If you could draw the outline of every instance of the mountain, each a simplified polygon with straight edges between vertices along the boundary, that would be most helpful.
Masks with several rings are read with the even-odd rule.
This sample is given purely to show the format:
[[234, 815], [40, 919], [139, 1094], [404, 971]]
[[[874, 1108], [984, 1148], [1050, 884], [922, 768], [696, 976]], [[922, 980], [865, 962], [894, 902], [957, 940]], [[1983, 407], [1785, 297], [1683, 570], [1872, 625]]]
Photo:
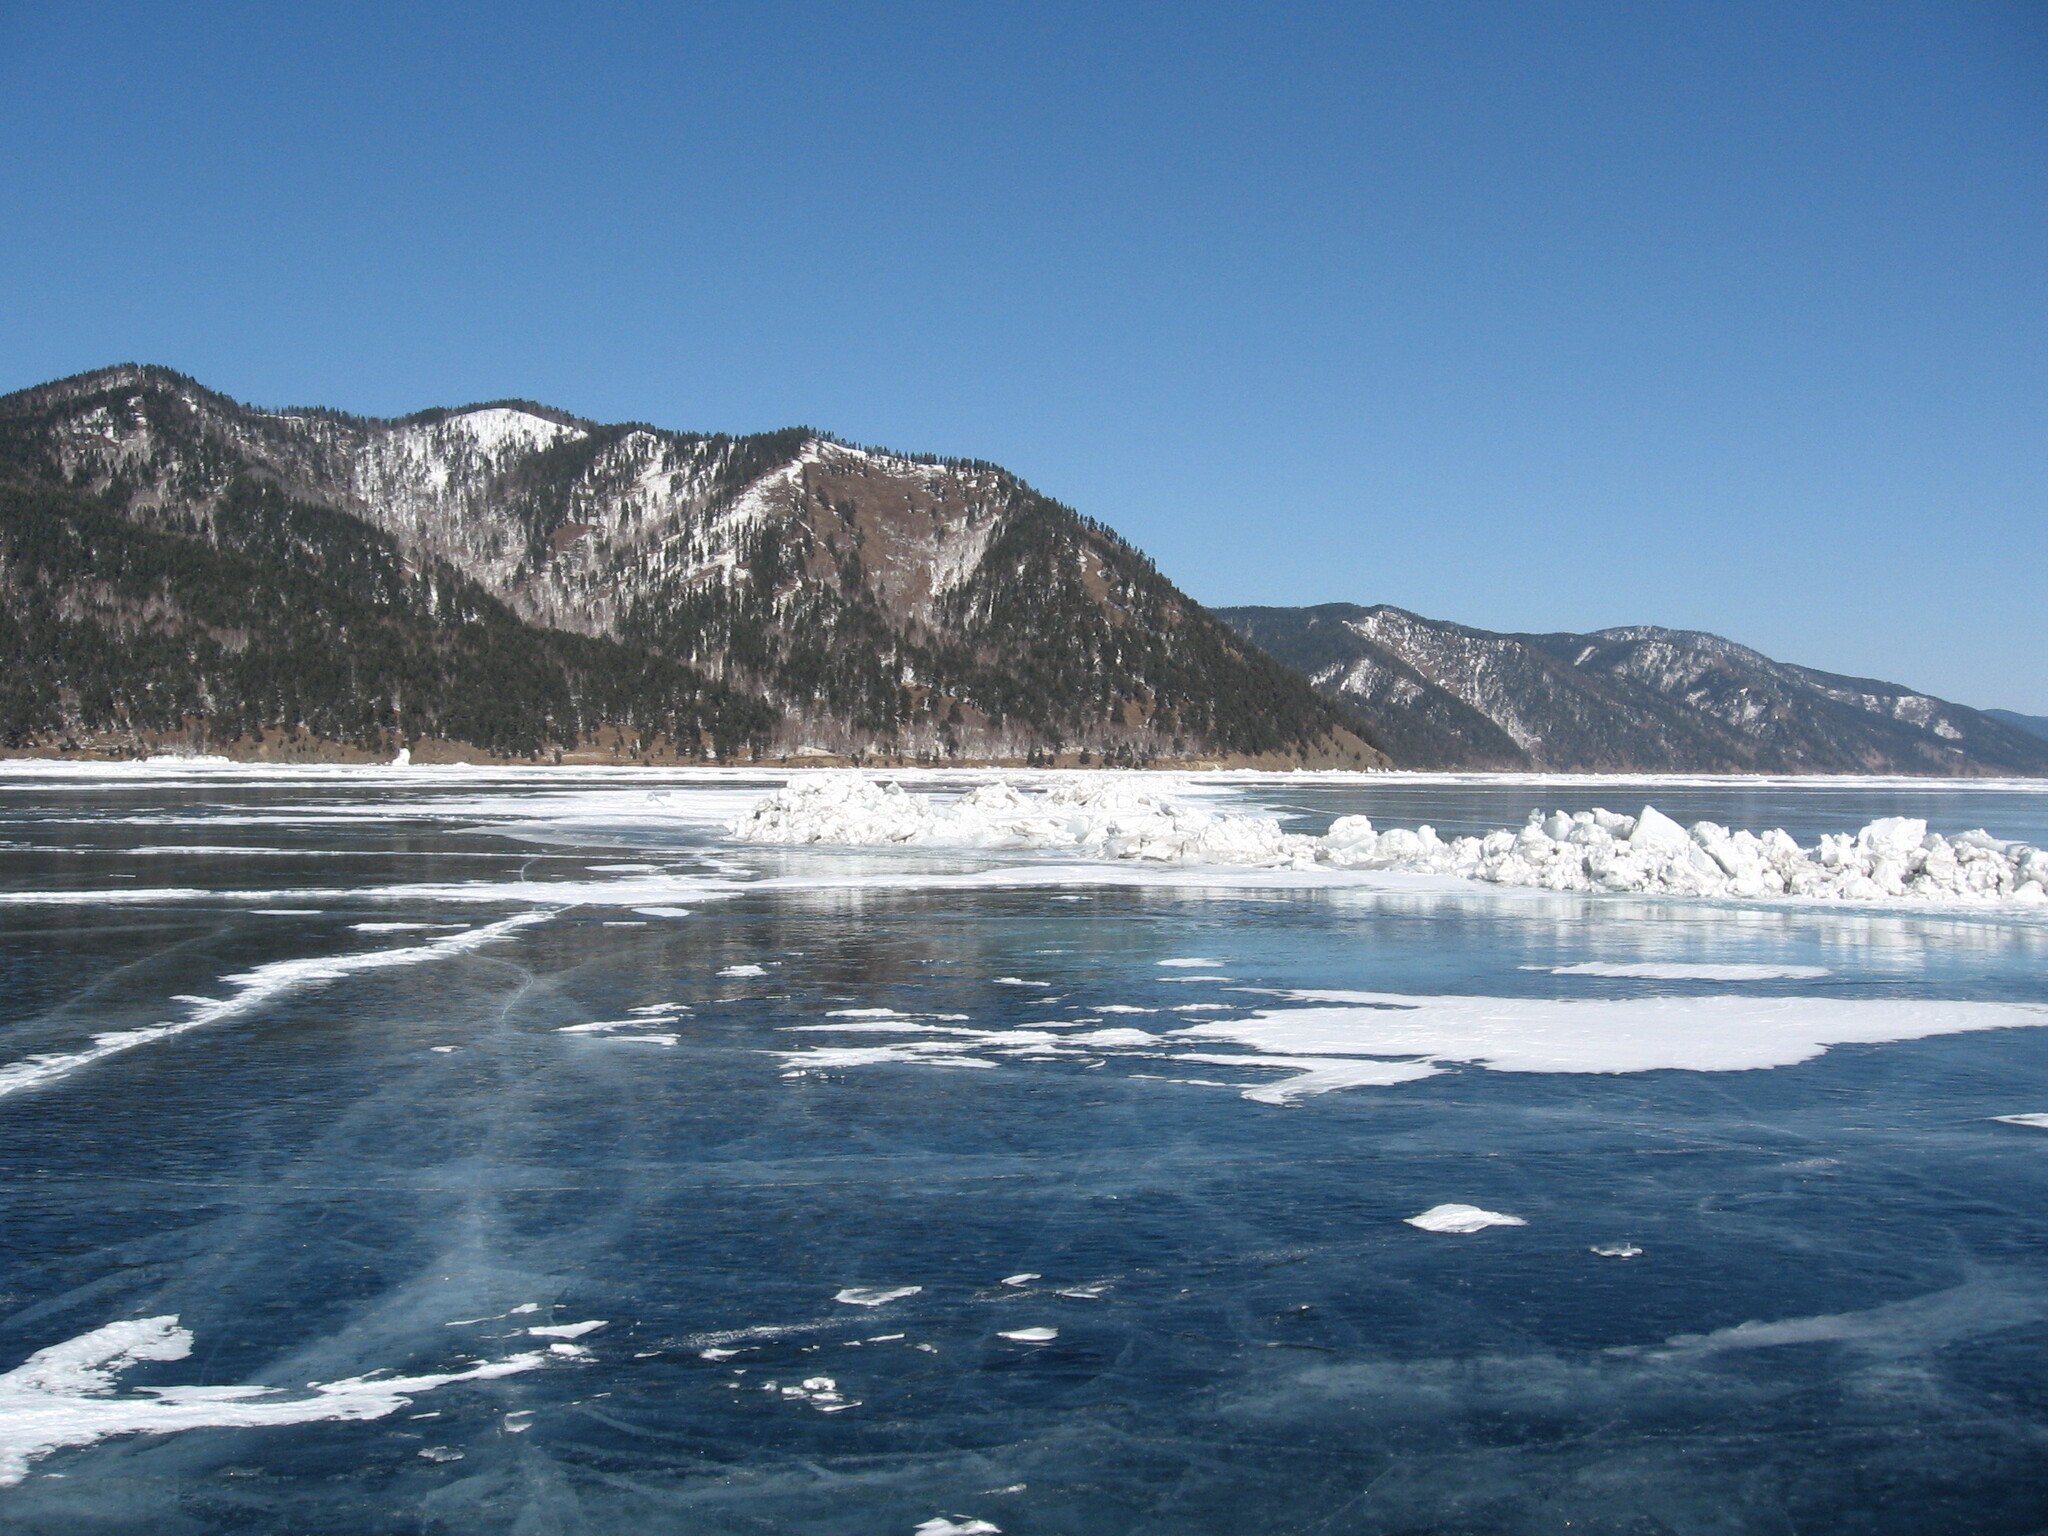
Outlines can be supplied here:
[[1983, 712], [1986, 716], [2033, 736], [2048, 740], [2048, 716], [2032, 716], [2001, 709], [1988, 709]]
[[0, 397], [0, 656], [0, 749], [133, 751], [174, 742], [251, 755], [481, 752], [506, 757], [772, 758], [1383, 765], [1343, 711], [1206, 613], [1122, 539], [992, 465], [862, 450], [805, 429], [738, 437], [596, 423], [516, 400], [377, 420], [321, 409], [255, 410], [165, 369], [131, 364]]
[[1365, 729], [1402, 767], [1566, 771], [1865, 773], [1944, 775], [2048, 775], [2048, 743], [2003, 719], [1885, 682], [1840, 676], [1780, 662], [1716, 635], [1644, 626], [1577, 634], [1499, 634], [1417, 616], [1395, 607], [1332, 604], [1305, 608], [1238, 607], [1214, 610], [1218, 618], [1307, 677], [1322, 693], [1351, 707]]

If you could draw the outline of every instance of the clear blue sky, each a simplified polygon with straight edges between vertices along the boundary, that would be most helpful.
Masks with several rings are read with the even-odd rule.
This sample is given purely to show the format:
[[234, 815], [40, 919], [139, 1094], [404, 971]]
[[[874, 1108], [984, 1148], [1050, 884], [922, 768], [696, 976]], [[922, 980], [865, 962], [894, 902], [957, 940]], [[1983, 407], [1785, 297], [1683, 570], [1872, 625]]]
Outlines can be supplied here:
[[548, 5], [0, 4], [0, 390], [124, 359], [167, 363], [241, 399], [388, 414], [491, 397], [530, 396], [591, 417], [735, 431], [806, 422], [854, 440], [994, 460], [1121, 530], [1206, 603], [1388, 602], [1490, 628], [1583, 629], [1637, 621], [1714, 629], [1792, 661], [1900, 679], [1968, 702], [2048, 713], [2048, 8], [2038, 3], [1697, 3]]

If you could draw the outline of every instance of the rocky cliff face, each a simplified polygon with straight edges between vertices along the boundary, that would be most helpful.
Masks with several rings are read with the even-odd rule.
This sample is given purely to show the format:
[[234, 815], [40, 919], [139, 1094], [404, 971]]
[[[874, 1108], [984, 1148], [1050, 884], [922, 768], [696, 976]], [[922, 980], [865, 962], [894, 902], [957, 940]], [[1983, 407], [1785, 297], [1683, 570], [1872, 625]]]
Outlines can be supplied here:
[[[988, 464], [920, 459], [852, 447], [801, 429], [742, 438], [593, 423], [517, 401], [378, 421], [321, 410], [256, 411], [162, 369], [124, 366], [0, 398], [0, 474], [54, 518], [64, 495], [80, 516], [108, 514], [174, 564], [178, 547], [259, 561], [258, 583], [385, 557], [340, 552], [365, 538], [391, 556], [390, 591], [431, 616], [441, 595], [457, 589], [528, 629], [596, 641], [592, 664], [616, 674], [650, 657], [711, 696], [760, 705], [748, 749], [761, 753], [1017, 760], [1229, 760], [1375, 767], [1385, 759], [1300, 680], [1210, 618], [1118, 537]], [[382, 676], [362, 684], [388, 734], [418, 725]], [[126, 630], [148, 629], [151, 599], [139, 594], [121, 610]], [[464, 619], [441, 616], [434, 645], [447, 650]], [[94, 729], [74, 701], [63, 728]], [[575, 733], [593, 726], [588, 700], [575, 708]], [[215, 701], [247, 722], [252, 700]], [[166, 673], [155, 692], [193, 688]], [[15, 583], [40, 580], [16, 556]], [[82, 611], [76, 594], [48, 612]]]
[[1645, 626], [1585, 634], [1498, 634], [1420, 617], [1396, 608], [1332, 604], [1309, 608], [1240, 608], [1216, 610], [1236, 631], [1303, 673], [1324, 694], [1349, 703], [1401, 766], [1577, 771], [1967, 774], [2048, 774], [2048, 744], [1987, 714], [1890, 683], [1844, 677], [1779, 662], [1715, 635]]

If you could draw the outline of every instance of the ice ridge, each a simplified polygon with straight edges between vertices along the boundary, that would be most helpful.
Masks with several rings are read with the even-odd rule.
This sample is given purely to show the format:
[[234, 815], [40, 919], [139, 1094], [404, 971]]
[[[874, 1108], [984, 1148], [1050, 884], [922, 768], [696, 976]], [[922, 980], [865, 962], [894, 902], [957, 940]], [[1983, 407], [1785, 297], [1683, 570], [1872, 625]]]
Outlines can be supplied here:
[[903, 846], [1060, 850], [1097, 857], [1168, 862], [1311, 866], [1316, 860], [1316, 840], [1286, 833], [1271, 818], [1212, 812], [1186, 804], [1157, 789], [1116, 776], [1053, 783], [1033, 793], [1005, 780], [983, 785], [949, 802], [907, 793], [895, 782], [879, 782], [854, 771], [822, 771], [796, 778], [736, 818], [727, 829], [739, 841], [782, 845]]
[[1340, 817], [1321, 838], [1286, 832], [1273, 817], [1208, 811], [1176, 799], [1163, 787], [1112, 776], [1053, 783], [1036, 791], [998, 780], [949, 801], [917, 794], [853, 771], [824, 771], [794, 779], [730, 822], [727, 832], [739, 842], [791, 845], [886, 846], [1059, 851], [1103, 859], [1450, 876], [1492, 884], [1567, 892], [1619, 892], [1750, 899], [2048, 905], [2048, 852], [1973, 830], [1946, 838], [1915, 818], [1885, 818], [1803, 848], [1783, 829], [1756, 833], [1702, 821], [1687, 829], [1648, 805], [1635, 817], [1605, 811], [1531, 813], [1526, 826], [1445, 840], [1433, 828], [1377, 830], [1367, 816]]

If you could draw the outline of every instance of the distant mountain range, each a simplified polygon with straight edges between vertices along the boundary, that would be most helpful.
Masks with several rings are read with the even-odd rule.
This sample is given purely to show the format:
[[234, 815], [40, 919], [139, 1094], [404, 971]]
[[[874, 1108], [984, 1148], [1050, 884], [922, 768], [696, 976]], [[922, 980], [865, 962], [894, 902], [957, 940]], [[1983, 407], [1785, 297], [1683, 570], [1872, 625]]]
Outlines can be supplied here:
[[1937, 775], [2048, 775], [2048, 721], [1961, 706], [1892, 683], [1840, 676], [1780, 662], [1715, 635], [1642, 626], [1586, 633], [1500, 634], [1424, 618], [1394, 607], [1329, 604], [1303, 608], [1238, 607], [1214, 610], [1219, 619], [1308, 678], [1320, 692], [1352, 709], [1362, 731], [1405, 768], [1569, 771], [1877, 773]]
[[804, 429], [738, 438], [589, 422], [543, 406], [511, 401], [377, 421], [322, 409], [258, 411], [163, 368], [122, 365], [0, 397], [0, 750], [131, 753], [171, 745], [257, 756], [477, 755], [649, 760], [763, 758], [1382, 766], [1387, 758], [1353, 731], [1348, 713], [1208, 615], [1123, 540], [992, 465], [863, 450]]
[[1121, 538], [992, 465], [858, 448], [806, 429], [737, 437], [597, 423], [517, 400], [375, 420], [322, 409], [256, 410], [163, 368], [126, 365], [0, 396], [0, 752], [126, 755], [171, 748], [265, 758], [474, 757], [602, 761], [828, 761], [1962, 774], [2048, 774], [2048, 721], [1965, 708], [1899, 686], [1787, 666], [1712, 635], [1647, 628], [1503, 636], [1380, 607], [1202, 609]]

